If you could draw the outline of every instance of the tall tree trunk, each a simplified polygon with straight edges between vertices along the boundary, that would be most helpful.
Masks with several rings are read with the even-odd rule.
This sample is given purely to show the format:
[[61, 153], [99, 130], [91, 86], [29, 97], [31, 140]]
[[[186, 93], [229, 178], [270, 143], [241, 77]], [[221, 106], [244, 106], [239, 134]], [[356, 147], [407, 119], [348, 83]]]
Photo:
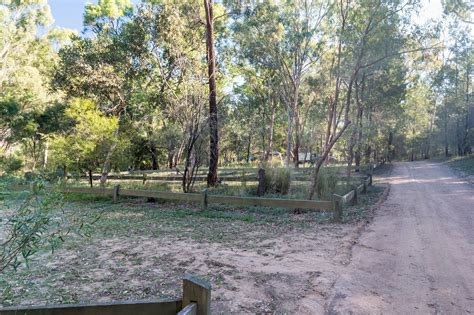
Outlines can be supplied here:
[[206, 17], [206, 40], [207, 56], [209, 84], [209, 116], [210, 138], [210, 149], [209, 170], [207, 178], [207, 186], [215, 186], [217, 182], [218, 154], [218, 126], [216, 81], [215, 62], [213, 19], [213, 0], [204, 0], [204, 4]]
[[361, 145], [363, 133], [362, 129], [363, 125], [363, 109], [361, 106], [359, 113], [358, 120], [359, 118], [358, 125], [358, 132], [356, 140], [356, 146], [355, 144], [356, 149], [354, 154], [355, 166], [355, 172], [359, 172], [360, 171], [361, 153], [361, 149], [362, 143]]
[[152, 169], [154, 170], [158, 170], [159, 168], [157, 158], [157, 151], [156, 144], [154, 141], [150, 141], [150, 150], [152, 162]]
[[446, 101], [445, 100], [444, 117], [444, 144], [445, 150], [444, 148], [445, 153], [445, 157], [447, 157], [449, 156], [449, 152], [448, 135], [448, 118], [446, 105]]
[[286, 168], [290, 166], [292, 148], [293, 132], [293, 108], [288, 108], [288, 120], [287, 135], [287, 139], [286, 158], [285, 162]]
[[173, 168], [177, 168], [177, 165], [180, 163], [183, 153], [184, 152], [186, 143], [185, 140], [182, 140], [180, 146], [178, 150], [174, 155], [173, 160]]
[[462, 156], [462, 142], [459, 120], [459, 118], [457, 118], [456, 121], [456, 136], [457, 150], [457, 154], [458, 156]]
[[92, 171], [90, 168], [88, 171], [89, 181], [89, 182], [91, 189], [93, 186], [93, 178]]
[[299, 105], [298, 100], [299, 94], [299, 90], [298, 86], [295, 87], [294, 100], [294, 104], [293, 108], [294, 112], [295, 128], [295, 141], [293, 151], [293, 158], [295, 166], [295, 168], [299, 168], [299, 158], [300, 136], [300, 122]]
[[387, 161], [390, 162], [391, 162], [391, 156], [393, 140], [393, 133], [391, 130], [389, 133], [387, 144]]
[[48, 162], [49, 148], [49, 144], [47, 140], [45, 142], [45, 146], [43, 158], [43, 169], [46, 169], [47, 167]]
[[465, 118], [464, 133], [463, 150], [464, 155], [465, 155], [469, 154], [471, 150], [470, 135], [470, 126], [469, 121], [470, 123], [469, 115], [470, 107], [469, 109], [470, 103], [470, 92], [469, 94], [470, 83], [471, 63], [469, 63], [466, 70], [466, 84], [465, 97], [466, 95], [465, 102]]
[[114, 132], [114, 138], [112, 143], [107, 154], [102, 168], [102, 172], [100, 180], [100, 186], [104, 186], [107, 181], [108, 173], [109, 175], [110, 169], [111, 161], [117, 145], [117, 140], [119, 133], [119, 128], [118, 126]]
[[168, 168], [171, 169], [173, 169], [174, 157], [174, 155], [172, 151], [169, 151], [167, 155], [168, 164]]
[[249, 133], [248, 137], [246, 157], [246, 162], [248, 163], [250, 162], [251, 152], [250, 153], [251, 149], [251, 134]]
[[269, 136], [268, 148], [265, 160], [270, 160], [271, 161], [273, 157], [273, 140], [274, 128], [275, 116], [276, 108], [275, 103], [274, 105], [272, 100], [273, 107], [272, 108], [272, 113], [270, 125]]
[[33, 155], [32, 153], [33, 159], [32, 170], [34, 171], [36, 168], [36, 163], [37, 159], [36, 154], [36, 140], [33, 140]]

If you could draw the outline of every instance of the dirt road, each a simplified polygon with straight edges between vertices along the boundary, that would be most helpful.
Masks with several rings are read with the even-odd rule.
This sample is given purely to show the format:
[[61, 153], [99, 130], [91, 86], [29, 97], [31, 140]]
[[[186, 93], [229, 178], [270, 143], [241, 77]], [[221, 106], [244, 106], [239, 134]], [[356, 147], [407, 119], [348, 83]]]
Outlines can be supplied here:
[[387, 179], [391, 186], [390, 194], [379, 210], [375, 219], [367, 228], [353, 249], [352, 261], [336, 281], [326, 307], [327, 314], [474, 314], [474, 187], [457, 178], [447, 167], [439, 163], [426, 162], [396, 163], [391, 175]]

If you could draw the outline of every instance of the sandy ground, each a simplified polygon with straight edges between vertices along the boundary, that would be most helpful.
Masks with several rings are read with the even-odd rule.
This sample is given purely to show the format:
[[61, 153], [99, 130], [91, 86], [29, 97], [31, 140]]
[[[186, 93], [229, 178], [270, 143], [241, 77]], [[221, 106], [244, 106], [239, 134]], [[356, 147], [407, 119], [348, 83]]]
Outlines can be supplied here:
[[[289, 215], [288, 220], [309, 220], [302, 226], [293, 222], [275, 224], [271, 221], [246, 222], [237, 220], [195, 217], [191, 216], [156, 218], [150, 215], [165, 212], [164, 205], [157, 205], [155, 210], [143, 210], [132, 205], [121, 204], [119, 208], [109, 208], [103, 215], [104, 223], [93, 228], [98, 232], [90, 238], [70, 240], [52, 255], [48, 252], [36, 256], [30, 263], [30, 269], [25, 269], [5, 275], [4, 279], [10, 286], [8, 297], [2, 302], [2, 284], [0, 276], [0, 305], [34, 305], [156, 299], [160, 297], [181, 296], [181, 278], [186, 274], [192, 274], [208, 280], [212, 285], [212, 314], [324, 314], [328, 294], [339, 274], [343, 272], [351, 257], [351, 249], [366, 224], [366, 218], [343, 224], [311, 222], [312, 214]], [[200, 240], [190, 237], [198, 232], [197, 228], [204, 234]], [[377, 199], [382, 189], [378, 188], [371, 198]], [[361, 207], [371, 207], [369, 202]]]
[[351, 263], [343, 271], [335, 283], [325, 310], [329, 314], [474, 314], [474, 187], [455, 176], [449, 168], [439, 163], [423, 162], [413, 163], [396, 163], [388, 182], [392, 185], [389, 197], [377, 212], [375, 219], [366, 229], [354, 247]]
[[[180, 295], [181, 279], [185, 274], [194, 274], [212, 282], [212, 314], [465, 314], [474, 313], [474, 188], [453, 174], [449, 168], [439, 162], [395, 163], [390, 176], [376, 178], [380, 187], [385, 182], [389, 183], [390, 191], [386, 200], [378, 205], [374, 220], [369, 224], [364, 220], [343, 224], [323, 224], [311, 223], [304, 228], [277, 228], [271, 221], [257, 224], [240, 221], [201, 218], [190, 216], [157, 219], [150, 214], [159, 212], [141, 210], [128, 206], [106, 212], [107, 218], [98, 237], [69, 244], [51, 256], [39, 257], [32, 262], [31, 269], [6, 276], [11, 286], [11, 301], [16, 304], [76, 303], [85, 302], [153, 299], [160, 297]], [[196, 226], [204, 233], [202, 239], [191, 238], [190, 234], [196, 234]]]

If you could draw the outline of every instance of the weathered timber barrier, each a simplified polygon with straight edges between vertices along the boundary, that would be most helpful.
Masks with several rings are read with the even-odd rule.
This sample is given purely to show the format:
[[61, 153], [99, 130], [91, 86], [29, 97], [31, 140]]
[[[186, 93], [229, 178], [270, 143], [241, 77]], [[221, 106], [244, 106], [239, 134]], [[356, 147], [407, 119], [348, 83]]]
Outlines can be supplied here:
[[[333, 200], [329, 201], [319, 200], [285, 199], [253, 197], [241, 197], [217, 195], [209, 195], [207, 188], [200, 193], [182, 193], [164, 192], [148, 190], [122, 189], [119, 184], [111, 188], [66, 187], [57, 188], [60, 192], [67, 193], [74, 193], [104, 195], [112, 196], [114, 202], [117, 202], [120, 196], [151, 198], [165, 200], [173, 200], [200, 203], [202, 210], [207, 210], [209, 204], [223, 204], [239, 206], [255, 206], [274, 207], [294, 209], [308, 209], [316, 211], [327, 211], [333, 213], [333, 219], [338, 222], [342, 221], [343, 207], [350, 202], [355, 204], [360, 193], [366, 192], [367, 188], [372, 183], [371, 174], [368, 177], [360, 178], [363, 183], [357, 186], [353, 186], [353, 190], [343, 196], [337, 195], [333, 195]], [[26, 185], [15, 185], [11, 187], [14, 190], [33, 190], [36, 188]], [[46, 189], [54, 189], [50, 187]]]
[[147, 301], [134, 301], [88, 304], [53, 305], [41, 306], [10, 307], [6, 308], [0, 308], [0, 315], [127, 315], [131, 314], [152, 315], [160, 314], [161, 315], [189, 315], [193, 314], [200, 315], [210, 315], [210, 302], [211, 288], [210, 284], [202, 280], [192, 276], [186, 276], [183, 280], [183, 294], [181, 298], [153, 300]]
[[[119, 185], [115, 185], [114, 188], [99, 188], [77, 187], [67, 187], [57, 188], [60, 192], [67, 193], [77, 193], [86, 194], [107, 195], [112, 196], [114, 203], [118, 201], [119, 196], [140, 197], [152, 198], [166, 200], [173, 200], [189, 202], [197, 202], [201, 203], [202, 210], [206, 210], [209, 204], [224, 204], [240, 206], [259, 206], [276, 207], [296, 209], [296, 208], [318, 210], [335, 211], [334, 201], [325, 201], [290, 199], [266, 198], [239, 197], [216, 195], [209, 195], [205, 189], [202, 193], [182, 193], [164, 192], [148, 190], [122, 189]], [[11, 190], [28, 190], [33, 188], [27, 185], [13, 185]], [[49, 187], [45, 189], [53, 189]]]

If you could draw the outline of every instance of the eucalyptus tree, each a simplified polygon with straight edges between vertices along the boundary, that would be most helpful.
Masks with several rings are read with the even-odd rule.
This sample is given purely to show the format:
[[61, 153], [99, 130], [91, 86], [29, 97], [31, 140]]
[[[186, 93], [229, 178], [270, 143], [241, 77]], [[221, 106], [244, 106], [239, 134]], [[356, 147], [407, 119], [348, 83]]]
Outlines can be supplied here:
[[442, 0], [443, 10], [444, 8], [444, 13], [449, 15], [453, 15], [462, 22], [470, 24], [474, 24], [474, 20], [472, 16], [474, 9], [474, 5], [472, 1], [468, 0]]
[[208, 69], [209, 99], [209, 122], [210, 144], [209, 170], [207, 178], [207, 186], [215, 186], [217, 182], [217, 172], [219, 153], [218, 125], [217, 104], [216, 68], [214, 36], [214, 5], [213, 0], [204, 0], [206, 35], [206, 50]]
[[298, 163], [298, 154], [300, 143], [300, 130], [301, 126], [300, 109], [300, 90], [306, 75], [313, 64], [317, 62], [321, 54], [322, 35], [323, 31], [321, 25], [329, 10], [326, 2], [322, 2], [306, 0], [301, 0], [281, 3], [268, 1], [257, 4], [245, 11], [242, 18], [237, 20], [234, 29], [236, 43], [240, 46], [241, 52], [248, 62], [257, 69], [256, 73], [260, 73], [262, 68], [273, 69], [280, 82], [281, 95], [285, 102], [287, 113], [287, 132], [286, 165], [289, 166], [292, 154], [296, 167]]
[[312, 176], [312, 181], [309, 196], [311, 200], [318, 188], [320, 169], [334, 146], [343, 135], [351, 123], [350, 115], [354, 98], [354, 87], [362, 72], [370, 69], [380, 63], [403, 53], [405, 42], [402, 33], [403, 22], [400, 16], [404, 10], [411, 8], [415, 4], [410, 1], [395, 1], [385, 2], [376, 0], [358, 1], [338, 1], [335, 5], [331, 21], [336, 37], [328, 51], [331, 66], [329, 79], [328, 83], [332, 90], [327, 96], [326, 102], [327, 110], [327, 126], [324, 147], [320, 158], [316, 163]]
[[[63, 30], [53, 29], [42, 32], [40, 31], [49, 27], [53, 21], [47, 1], [33, 0], [31, 1], [0, 1], [0, 113], [2, 120], [0, 124], [0, 147], [9, 148], [20, 144], [24, 152], [26, 167], [35, 168], [38, 161], [47, 146], [44, 136], [41, 132], [44, 128], [40, 125], [42, 112], [53, 106], [58, 99], [58, 95], [50, 93], [48, 83], [48, 73], [56, 57], [54, 45], [61, 44], [67, 32]], [[47, 162], [47, 156], [42, 157]]]
[[105, 0], [96, 5], [87, 4], [84, 16], [85, 28], [91, 30], [94, 35], [90, 37], [73, 37], [70, 45], [62, 48], [59, 53], [60, 60], [55, 66], [52, 83], [55, 89], [63, 92], [69, 97], [76, 97], [92, 99], [99, 105], [103, 113], [117, 118], [119, 123], [115, 131], [115, 140], [111, 143], [102, 168], [101, 185], [106, 182], [114, 152], [116, 148], [121, 127], [126, 118], [127, 110], [131, 99], [136, 91], [134, 83], [141, 76], [141, 72], [137, 71], [133, 53], [130, 49], [128, 43], [122, 40], [122, 35], [125, 30], [127, 17], [132, 13], [131, 1]]
[[[447, 54], [444, 59], [444, 63], [436, 77], [436, 84], [437, 90], [442, 98], [441, 106], [438, 111], [438, 118], [437, 122], [439, 129], [442, 133], [441, 137], [443, 143], [445, 156], [448, 156], [455, 152], [458, 155], [465, 155], [470, 153], [472, 145], [472, 127], [470, 124], [472, 88], [472, 66], [474, 59], [472, 39], [471, 38], [469, 28], [462, 27], [459, 23], [455, 22], [449, 26], [448, 31], [453, 41], [448, 44]], [[449, 150], [452, 146], [454, 150]]]
[[[142, 99], [138, 115], [145, 118], [146, 125], [155, 126], [151, 133], [156, 133], [157, 146], [164, 145], [168, 151], [169, 166], [175, 166], [182, 155], [184, 160], [183, 190], [188, 191], [191, 186], [192, 179], [198, 164], [203, 164], [202, 151], [209, 152], [202, 147], [202, 137], [209, 132], [213, 149], [217, 149], [217, 129], [213, 129], [218, 117], [213, 114], [218, 102], [213, 103], [211, 113], [205, 113], [202, 101], [211, 98], [216, 101], [215, 93], [206, 92], [206, 87], [213, 80], [211, 91], [219, 88], [219, 77], [216, 69], [210, 69], [206, 59], [207, 44], [205, 40], [207, 34], [205, 9], [200, 1], [182, 1], [147, 1], [138, 7], [128, 26], [132, 41], [139, 38], [138, 48], [143, 52], [137, 62], [141, 64], [141, 68], [149, 71], [148, 77], [154, 78], [147, 84], [140, 83]], [[168, 129], [180, 133], [174, 142], [159, 135], [167, 132]], [[211, 158], [216, 157], [215, 163], [209, 163], [210, 170], [217, 166], [218, 155], [210, 154]], [[212, 6], [220, 14], [222, 6]], [[212, 19], [212, 23], [216, 22], [216, 27], [222, 24]]]

